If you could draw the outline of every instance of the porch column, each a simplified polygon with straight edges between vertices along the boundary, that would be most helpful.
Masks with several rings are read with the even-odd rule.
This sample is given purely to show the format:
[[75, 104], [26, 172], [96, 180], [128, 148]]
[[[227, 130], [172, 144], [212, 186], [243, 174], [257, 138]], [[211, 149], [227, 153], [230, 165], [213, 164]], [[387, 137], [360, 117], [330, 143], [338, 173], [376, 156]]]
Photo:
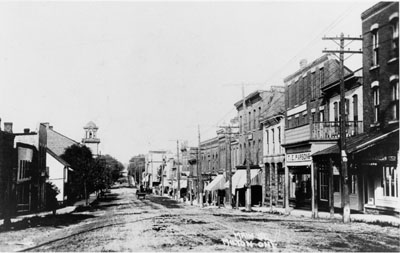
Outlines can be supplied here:
[[262, 166], [262, 173], [263, 177], [262, 184], [262, 206], [265, 206], [266, 190], [266, 167], [264, 163]]
[[284, 194], [285, 212], [286, 214], [290, 214], [289, 199], [289, 171], [288, 167], [284, 162], [283, 165], [285, 169], [285, 190]]
[[318, 204], [317, 185], [317, 168], [316, 163], [315, 165], [313, 160], [311, 163], [311, 181], [312, 195], [311, 204], [312, 218], [318, 218]]
[[275, 163], [274, 170], [274, 175], [275, 175], [274, 179], [275, 183], [275, 206], [278, 207], [278, 202], [279, 194], [278, 189], [279, 191], [278, 182], [278, 165], [279, 164]]
[[269, 184], [270, 200], [270, 208], [272, 212], [273, 206], [273, 198], [272, 185], [273, 179], [272, 181], [273, 163], [270, 163], [269, 170]]
[[332, 158], [329, 158], [328, 164], [329, 176], [329, 204], [330, 214], [330, 218], [334, 218], [334, 197], [333, 186], [334, 182], [333, 177], [333, 163]]

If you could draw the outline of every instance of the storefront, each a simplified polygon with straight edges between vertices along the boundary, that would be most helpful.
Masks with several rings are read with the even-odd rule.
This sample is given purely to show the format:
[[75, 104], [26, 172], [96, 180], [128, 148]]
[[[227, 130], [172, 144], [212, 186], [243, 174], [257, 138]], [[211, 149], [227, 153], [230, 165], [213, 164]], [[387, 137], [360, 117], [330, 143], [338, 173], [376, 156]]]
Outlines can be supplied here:
[[[389, 213], [387, 214], [399, 213], [400, 208], [399, 189], [398, 164], [399, 137], [398, 129], [393, 131], [385, 133], [380, 132], [368, 133], [347, 139], [348, 174], [347, 178], [349, 193], [350, 205], [350, 209], [360, 211], [375, 213]], [[341, 174], [341, 166], [338, 144], [313, 155], [313, 159], [318, 170], [319, 175], [318, 186], [318, 197], [320, 209], [331, 205], [332, 201], [335, 208], [342, 208], [342, 194], [343, 180]], [[329, 177], [330, 169], [332, 179]], [[332, 193], [328, 190], [331, 189]]]
[[284, 161], [285, 160], [284, 155], [273, 157], [264, 157], [265, 177], [265, 199], [266, 205], [271, 206], [278, 206], [283, 207], [284, 205], [285, 178]]
[[[311, 165], [312, 167], [311, 151], [306, 149], [301, 152], [295, 152], [286, 154], [286, 165], [288, 166], [289, 174], [289, 187], [288, 185], [289, 200], [290, 204], [298, 208], [305, 208], [310, 209], [311, 207], [312, 188], [311, 183]], [[290, 150], [287, 151], [290, 152]]]

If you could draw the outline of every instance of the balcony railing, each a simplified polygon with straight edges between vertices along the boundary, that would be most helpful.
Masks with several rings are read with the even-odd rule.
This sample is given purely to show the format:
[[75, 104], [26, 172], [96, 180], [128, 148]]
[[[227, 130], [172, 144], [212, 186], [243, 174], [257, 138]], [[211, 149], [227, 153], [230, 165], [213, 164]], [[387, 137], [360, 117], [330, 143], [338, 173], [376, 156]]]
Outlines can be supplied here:
[[[312, 129], [311, 138], [315, 140], [329, 140], [336, 139], [340, 138], [340, 124], [339, 120], [334, 122], [316, 122], [312, 123]], [[346, 137], [349, 137], [354, 136], [358, 134], [363, 133], [363, 122], [361, 121], [347, 121], [346, 124]]]

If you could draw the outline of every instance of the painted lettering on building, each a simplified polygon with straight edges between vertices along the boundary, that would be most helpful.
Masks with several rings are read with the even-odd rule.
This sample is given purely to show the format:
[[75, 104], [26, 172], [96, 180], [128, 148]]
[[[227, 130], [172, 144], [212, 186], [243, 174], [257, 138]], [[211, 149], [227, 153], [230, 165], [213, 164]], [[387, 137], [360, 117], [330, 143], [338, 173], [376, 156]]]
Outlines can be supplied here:
[[286, 161], [289, 162], [298, 162], [307, 161], [311, 161], [311, 152], [303, 152], [301, 153], [287, 154], [286, 157]]

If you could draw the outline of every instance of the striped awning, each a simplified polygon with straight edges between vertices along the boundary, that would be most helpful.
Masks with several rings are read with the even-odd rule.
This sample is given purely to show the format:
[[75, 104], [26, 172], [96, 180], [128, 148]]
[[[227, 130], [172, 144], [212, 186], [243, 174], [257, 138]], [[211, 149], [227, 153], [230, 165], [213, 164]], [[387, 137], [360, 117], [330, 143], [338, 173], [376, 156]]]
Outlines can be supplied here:
[[213, 181], [208, 184], [205, 188], [205, 191], [215, 191], [220, 189], [224, 189], [225, 187], [224, 188], [225, 181], [225, 177], [222, 175], [217, 175], [219, 176], [215, 177]]
[[[237, 170], [235, 174], [233, 175], [232, 180], [232, 194], [234, 194], [236, 189], [244, 188], [244, 187], [247, 183], [247, 170]], [[261, 185], [262, 183], [262, 179], [261, 172], [263, 172], [259, 169], [251, 169], [250, 171], [251, 185]], [[229, 182], [226, 182], [224, 186], [225, 188], [229, 188]]]

